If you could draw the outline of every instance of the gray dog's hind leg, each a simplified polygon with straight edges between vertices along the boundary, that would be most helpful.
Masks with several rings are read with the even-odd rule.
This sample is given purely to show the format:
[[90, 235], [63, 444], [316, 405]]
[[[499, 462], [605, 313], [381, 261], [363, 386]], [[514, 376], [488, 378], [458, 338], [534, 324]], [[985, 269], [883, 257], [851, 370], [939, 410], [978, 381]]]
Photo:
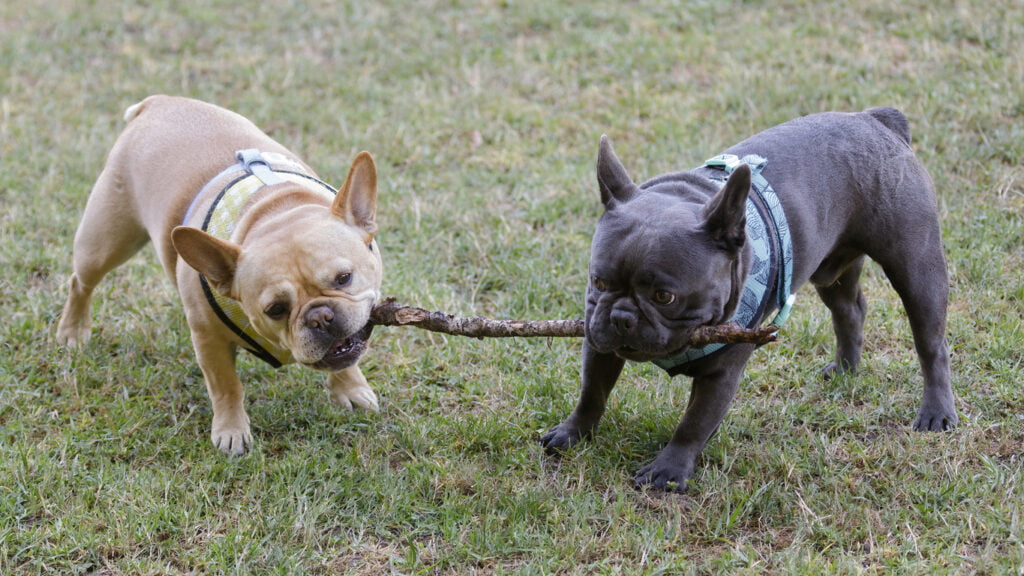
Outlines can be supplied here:
[[859, 282], [865, 258], [860, 257], [830, 286], [816, 286], [817, 292], [830, 311], [837, 344], [834, 361], [824, 367], [821, 374], [827, 379], [838, 373], [856, 372], [860, 362], [863, 343], [863, 327], [867, 306]]
[[913, 426], [915, 430], [941, 431], [953, 428], [958, 422], [951, 385], [950, 355], [946, 335], [946, 321], [948, 298], [948, 277], [937, 218], [934, 222], [923, 222], [919, 220], [913, 223], [907, 222], [908, 229], [914, 230], [916, 242], [892, 243], [893, 249], [873, 259], [879, 262], [902, 301], [908, 317], [924, 378], [924, 387], [922, 403]]
[[955, 427], [958, 422], [950, 380], [951, 378], [949, 349], [946, 337], [946, 315], [948, 295], [948, 280], [941, 246], [924, 247], [898, 266], [882, 266], [904, 304], [913, 334], [915, 346], [921, 364], [924, 380], [924, 392], [921, 406], [914, 423], [914, 430], [942, 431]]

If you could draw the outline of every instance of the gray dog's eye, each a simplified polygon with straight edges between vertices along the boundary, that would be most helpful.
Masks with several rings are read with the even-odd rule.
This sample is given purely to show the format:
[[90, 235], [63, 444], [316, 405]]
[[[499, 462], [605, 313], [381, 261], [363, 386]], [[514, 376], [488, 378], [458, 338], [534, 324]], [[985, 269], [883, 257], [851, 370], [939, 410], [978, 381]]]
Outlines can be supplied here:
[[602, 292], [607, 291], [608, 287], [607, 283], [602, 279], [596, 276], [591, 279], [592, 286], [597, 290]]
[[342, 287], [350, 283], [352, 278], [352, 273], [340, 273], [335, 277], [334, 282], [337, 287]]
[[658, 304], [663, 305], [667, 305], [671, 304], [675, 301], [676, 297], [673, 293], [663, 290], [659, 290], [654, 293], [654, 301]]

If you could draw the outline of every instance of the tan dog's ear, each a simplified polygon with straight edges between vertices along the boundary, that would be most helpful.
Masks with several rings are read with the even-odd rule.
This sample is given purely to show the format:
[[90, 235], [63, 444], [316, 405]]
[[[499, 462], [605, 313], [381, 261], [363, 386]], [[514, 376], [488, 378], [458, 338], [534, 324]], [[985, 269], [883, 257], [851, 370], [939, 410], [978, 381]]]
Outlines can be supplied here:
[[375, 221], [377, 190], [377, 174], [374, 162], [370, 154], [364, 151], [359, 153], [353, 161], [345, 183], [336, 196], [332, 209], [332, 214], [349, 224], [363, 229], [367, 234], [366, 243], [372, 241], [377, 229]]
[[217, 238], [199, 229], [185, 226], [178, 226], [172, 230], [172, 242], [179, 255], [193, 268], [202, 274], [214, 289], [223, 295], [234, 298], [232, 291], [233, 280], [241, 250], [237, 245]]

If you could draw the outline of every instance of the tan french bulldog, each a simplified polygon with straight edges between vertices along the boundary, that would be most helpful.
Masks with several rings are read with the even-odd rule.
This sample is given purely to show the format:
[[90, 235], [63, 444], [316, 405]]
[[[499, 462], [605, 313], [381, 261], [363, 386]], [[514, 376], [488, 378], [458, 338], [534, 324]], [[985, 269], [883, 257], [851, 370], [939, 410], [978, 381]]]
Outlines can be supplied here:
[[152, 240], [165, 270], [179, 290], [197, 358], [204, 375], [213, 411], [211, 441], [226, 454], [243, 454], [253, 442], [234, 356], [241, 346], [276, 366], [294, 362], [327, 372], [331, 399], [341, 406], [378, 410], [377, 398], [356, 363], [367, 348], [370, 312], [380, 294], [382, 261], [375, 242], [377, 179], [373, 158], [364, 151], [355, 157], [343, 186], [336, 194], [302, 161], [239, 114], [196, 100], [158, 95], [146, 99], [125, 111], [126, 127], [115, 144], [89, 198], [75, 238], [69, 292], [57, 333], [57, 341], [76, 347], [90, 339], [90, 297], [102, 278]]

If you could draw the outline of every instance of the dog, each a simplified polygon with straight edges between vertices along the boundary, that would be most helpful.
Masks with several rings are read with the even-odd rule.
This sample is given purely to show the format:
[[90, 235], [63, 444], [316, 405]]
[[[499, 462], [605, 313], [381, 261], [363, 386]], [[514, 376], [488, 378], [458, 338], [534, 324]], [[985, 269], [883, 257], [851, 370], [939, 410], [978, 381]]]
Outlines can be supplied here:
[[369, 318], [382, 284], [382, 260], [376, 241], [377, 170], [371, 156], [363, 151], [354, 158], [344, 185], [337, 193], [298, 157], [240, 115], [217, 106], [188, 98], [154, 95], [126, 109], [126, 127], [116, 141], [91, 192], [74, 239], [73, 268], [56, 340], [71, 347], [83, 346], [91, 336], [90, 301], [99, 280], [151, 241], [164, 268], [179, 293], [213, 410], [211, 440], [224, 454], [241, 455], [253, 444], [242, 384], [236, 372], [236, 350], [247, 349], [274, 366], [295, 362], [326, 372], [331, 399], [340, 406], [378, 410], [378, 400], [358, 366], [371, 330]]
[[558, 454], [594, 432], [625, 361], [653, 362], [669, 372], [693, 377], [690, 401], [668, 445], [634, 477], [636, 486], [685, 491], [702, 449], [724, 419], [755, 346], [751, 344], [716, 345], [696, 350], [686, 344], [696, 327], [733, 321], [750, 328], [773, 318], [780, 325], [788, 315], [795, 290], [809, 280], [830, 311], [837, 344], [835, 359], [823, 369], [824, 378], [856, 370], [861, 360], [866, 302], [858, 283], [866, 256], [879, 263], [904, 304], [924, 378], [924, 396], [913, 429], [942, 432], [958, 424], [950, 381], [949, 348], [945, 337], [948, 279], [932, 180], [911, 149], [909, 123], [898, 109], [879, 107], [856, 113], [827, 112], [798, 118], [757, 134], [693, 170], [664, 174], [638, 185], [632, 181], [605, 135], [598, 146], [597, 177], [604, 210], [593, 237], [586, 302], [580, 397], [572, 414], [540, 438], [548, 453]]

